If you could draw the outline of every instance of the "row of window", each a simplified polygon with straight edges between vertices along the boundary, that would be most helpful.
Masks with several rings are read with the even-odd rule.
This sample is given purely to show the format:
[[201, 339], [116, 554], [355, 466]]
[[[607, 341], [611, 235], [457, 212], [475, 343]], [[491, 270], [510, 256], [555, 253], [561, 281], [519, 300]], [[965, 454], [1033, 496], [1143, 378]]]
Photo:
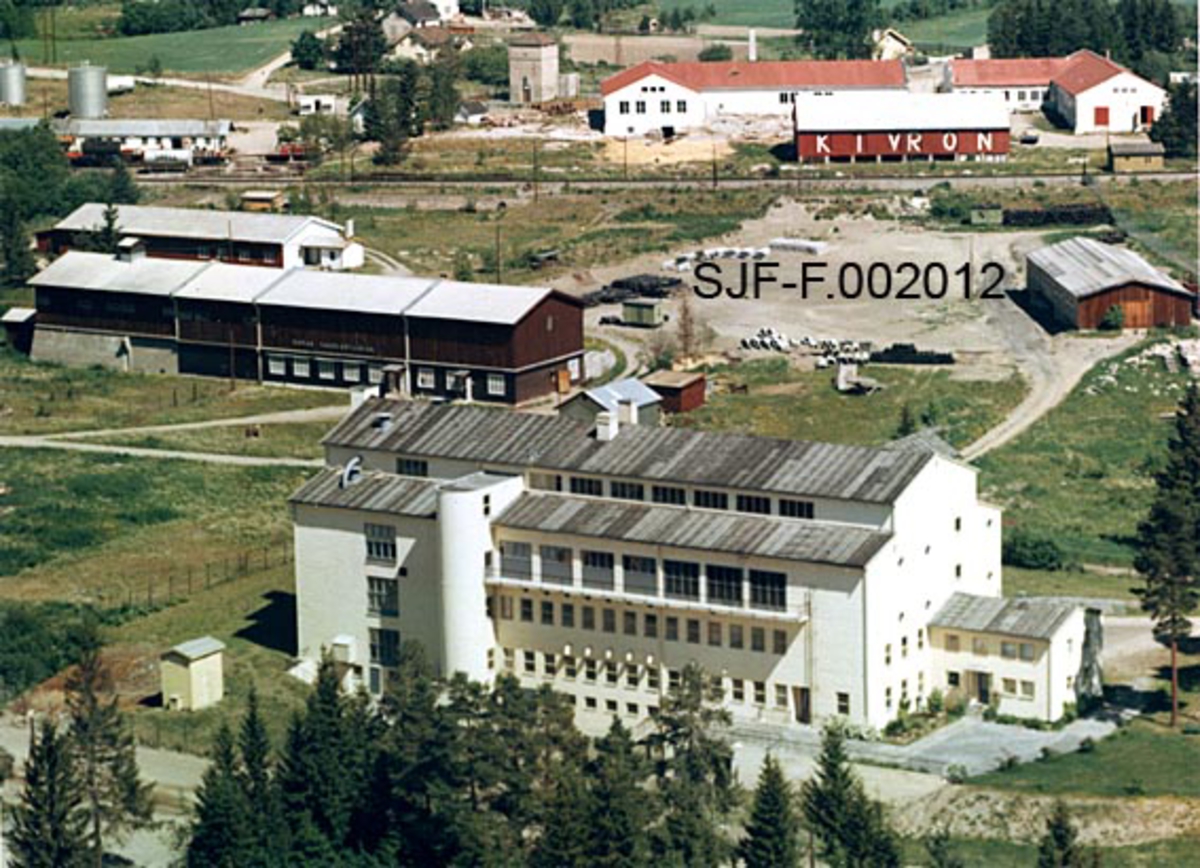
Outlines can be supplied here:
[[[1019, 659], [1025, 661], [1033, 661], [1035, 657], [1035, 648], [1034, 643], [1003, 641], [1000, 644], [1000, 656], [1006, 659]], [[981, 637], [973, 637], [972, 642], [972, 653], [978, 656], [987, 656], [990, 652], [990, 646], [987, 640]], [[953, 652], [961, 651], [961, 644], [960, 637], [956, 634], [947, 634], [945, 638], [945, 650]]]
[[[520, 597], [517, 605], [510, 594], [489, 598], [489, 616], [494, 617], [498, 613], [500, 620], [518, 620], [550, 627], [558, 626], [569, 629], [597, 630], [597, 611], [599, 611], [599, 631], [616, 635], [620, 620], [620, 634], [653, 639], [663, 638], [668, 641], [744, 650], [747, 646], [747, 630], [744, 625], [710, 620], [704, 623], [699, 619], [660, 615], [654, 612], [640, 613], [630, 609], [620, 610], [572, 603], [543, 600], [537, 602], [529, 597]], [[749, 627], [749, 651], [765, 653], [767, 649], [767, 629], [762, 627]], [[789, 641], [788, 631], [774, 628], [771, 632], [771, 652], [780, 656], [787, 653]]]
[[[504, 397], [507, 392], [506, 378], [503, 374], [489, 373], [485, 379], [485, 389], [487, 395], [495, 397]], [[436, 372], [434, 368], [419, 367], [416, 372], [416, 388], [423, 390], [433, 390], [437, 388], [436, 381]], [[446, 377], [446, 390], [451, 391], [465, 391], [466, 385], [463, 375], [448, 373]]]
[[[639, 100], [634, 103], [634, 113], [641, 115], [647, 114], [647, 103], [643, 100]], [[660, 101], [660, 113], [665, 114], [670, 114], [672, 110], [672, 101], [665, 99]], [[674, 103], [676, 113], [685, 114], [687, 111], [687, 100], [676, 100]], [[618, 108], [620, 114], [627, 115], [630, 113], [630, 101], [620, 101]]]
[[351, 383], [355, 384], [364, 383], [376, 384], [382, 381], [382, 369], [378, 365], [328, 359], [312, 359], [307, 357], [267, 354], [267, 374], [273, 377], [303, 379], [315, 378], [320, 381]]
[[[697, 562], [663, 559], [661, 571], [661, 591], [658, 559], [643, 556], [621, 555], [624, 592], [700, 602], [703, 583], [708, 603], [783, 612], [787, 606], [787, 577], [785, 573], [713, 564], [702, 565]], [[616, 591], [616, 554], [607, 551], [581, 550], [578, 580], [583, 588], [604, 591]], [[544, 583], [572, 586], [576, 583], [574, 550], [564, 546], [540, 545], [539, 549], [540, 563], [540, 580]], [[534, 581], [532, 543], [506, 541], [501, 543], [501, 571], [504, 578]]]
[[[925, 677], [923, 672], [918, 672], [917, 697], [918, 708], [923, 703], [924, 699]], [[902, 708], [908, 701], [908, 679], [902, 679], [900, 686], [900, 699]], [[885, 687], [885, 707], [890, 710], [893, 705], [893, 691], [891, 686]]]
[[398, 666], [400, 661], [400, 649], [401, 639], [399, 631], [391, 629], [377, 628], [369, 628], [369, 640], [370, 644], [369, 655], [370, 663], [377, 666], [392, 667]]
[[[907, 636], [902, 636], [900, 643], [900, 653], [902, 658], [906, 658], [908, 653], [909, 646]], [[917, 650], [923, 650], [925, 634], [923, 628], [918, 628], [916, 636]], [[892, 643], [885, 644], [885, 665], [891, 665], [892, 659]]]

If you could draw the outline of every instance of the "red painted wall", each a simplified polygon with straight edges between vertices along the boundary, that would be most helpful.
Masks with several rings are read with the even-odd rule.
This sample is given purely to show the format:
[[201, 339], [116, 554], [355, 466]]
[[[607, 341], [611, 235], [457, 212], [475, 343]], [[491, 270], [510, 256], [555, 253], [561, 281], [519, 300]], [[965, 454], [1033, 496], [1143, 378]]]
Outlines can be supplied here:
[[989, 131], [969, 130], [872, 132], [818, 133], [799, 130], [796, 134], [796, 146], [799, 160], [821, 159], [825, 157], [884, 156], [920, 156], [958, 154], [1007, 154], [1010, 149], [1010, 134], [1008, 130], [993, 130]]

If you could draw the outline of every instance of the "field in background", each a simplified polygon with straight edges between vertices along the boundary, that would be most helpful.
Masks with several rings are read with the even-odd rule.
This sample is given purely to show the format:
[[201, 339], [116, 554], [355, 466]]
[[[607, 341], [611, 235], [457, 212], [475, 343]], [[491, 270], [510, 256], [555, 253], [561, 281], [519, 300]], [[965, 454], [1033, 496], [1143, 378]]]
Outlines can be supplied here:
[[130, 446], [142, 448], [267, 457], [314, 459], [323, 455], [319, 440], [335, 425], [334, 421], [286, 424], [266, 424], [253, 427], [252, 433], [244, 426], [227, 426], [143, 434], [116, 435], [85, 438], [87, 442]]
[[1138, 584], [1138, 578], [1126, 575], [1112, 575], [1077, 569], [1068, 569], [1053, 571], [1026, 569], [1006, 565], [1003, 569], [1003, 592], [1005, 596], [1067, 596], [1125, 600], [1136, 609], [1138, 604], [1130, 589]]
[[[99, 39], [59, 39], [57, 45], [57, 65], [62, 66], [84, 61], [105, 66], [113, 73], [132, 73], [149, 62], [156, 55], [167, 73], [236, 75], [250, 70], [289, 50], [291, 42], [304, 30], [316, 31], [337, 23], [331, 18], [298, 18], [274, 21], [247, 26], [233, 26], [197, 31]], [[40, 39], [20, 40], [17, 47], [22, 57], [32, 65], [42, 65], [42, 48]]]
[[725, 25], [738, 25], [752, 27], [795, 28], [796, 17], [792, 0], [663, 0], [659, 7], [661, 13], [667, 13], [674, 7], [685, 9], [690, 6], [698, 11], [706, 6], [711, 5], [716, 8], [716, 16], [701, 23]]
[[[276, 100], [260, 99], [214, 90], [210, 94], [207, 90], [163, 85], [156, 86], [139, 84], [132, 93], [111, 95], [108, 100], [108, 116], [112, 118], [169, 118], [200, 119], [215, 118], [239, 121], [270, 120], [288, 120], [291, 116], [287, 105]], [[44, 117], [68, 108], [67, 81], [29, 78], [27, 82], [27, 104], [19, 109], [6, 106], [0, 109], [0, 116]]]
[[900, 31], [920, 46], [927, 46], [935, 53], [941, 53], [938, 46], [950, 46], [965, 48], [987, 43], [987, 20], [993, 9], [986, 7], [956, 10], [945, 15], [927, 19], [907, 21], [898, 25]]

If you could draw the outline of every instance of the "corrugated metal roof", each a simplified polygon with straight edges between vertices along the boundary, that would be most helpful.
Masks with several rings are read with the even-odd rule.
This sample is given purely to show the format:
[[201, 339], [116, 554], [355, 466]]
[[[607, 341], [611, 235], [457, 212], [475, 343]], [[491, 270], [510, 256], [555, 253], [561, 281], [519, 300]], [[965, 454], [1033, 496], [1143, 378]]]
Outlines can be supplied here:
[[958, 450], [940, 436], [938, 429], [934, 428], [923, 428], [911, 434], [892, 441], [887, 444], [889, 449], [898, 450], [921, 451], [929, 452], [949, 458], [958, 458], [959, 454]]
[[162, 296], [169, 296], [209, 266], [207, 262], [140, 257], [130, 261], [122, 261], [108, 254], [72, 250], [61, 256], [29, 280], [29, 285]]
[[985, 93], [895, 93], [882, 100], [878, 95], [852, 92], [836, 92], [829, 94], [798, 94], [795, 103], [797, 130], [801, 132], [847, 132], [938, 130], [1009, 130], [1011, 116], [1000, 94]]
[[[726, 487], [785, 494], [882, 503], [892, 502], [932, 457], [929, 452], [908, 452], [880, 448], [785, 440], [678, 428], [624, 427], [613, 441], [603, 442], [591, 437], [591, 426], [567, 418], [460, 405], [433, 405], [420, 402], [370, 400], [346, 417], [322, 442], [329, 444], [431, 458], [457, 459], [471, 462], [635, 478], [655, 482]], [[392, 411], [396, 423], [386, 432], [372, 426], [372, 417], [379, 411]]]
[[[239, 212], [198, 209], [119, 205], [118, 210], [118, 224], [122, 233], [150, 237], [178, 237], [282, 244], [308, 226], [320, 227], [333, 234], [340, 234], [341, 226], [313, 216], [283, 215], [260, 212]], [[72, 232], [91, 231], [103, 223], [104, 203], [86, 203], [56, 224], [55, 229]]]
[[631, 378], [627, 378], [588, 390], [582, 394], [609, 412], [617, 413], [621, 401], [632, 401], [636, 407], [648, 406], [662, 401], [658, 394], [638, 380]]
[[229, 136], [232, 124], [228, 120], [171, 119], [65, 119], [52, 122], [57, 133], [88, 138], [108, 137], [113, 138], [222, 137]]
[[224, 650], [227, 646], [223, 642], [211, 636], [206, 636], [176, 645], [163, 655], [170, 654], [180, 655], [191, 661], [198, 660]]
[[627, 69], [605, 80], [601, 85], [601, 94], [606, 96], [654, 74], [697, 92], [716, 90], [776, 90], [822, 88], [901, 89], [907, 85], [903, 64], [898, 60], [827, 60], [696, 62], [665, 63], [651, 60]]
[[406, 311], [407, 317], [512, 324], [517, 323], [538, 304], [554, 291], [550, 288], [472, 283], [444, 280], [438, 282]]
[[322, 310], [337, 310], [394, 315], [402, 313], [436, 283], [436, 279], [409, 277], [382, 276], [294, 269], [285, 274], [257, 302], [264, 306], [283, 306]]
[[1057, 284], [1077, 298], [1084, 298], [1127, 283], [1136, 282], [1191, 297], [1191, 293], [1174, 279], [1156, 269], [1137, 254], [1127, 249], [1104, 244], [1089, 238], [1077, 237], [1056, 244], [1041, 248], [1028, 254], [1027, 260], [1047, 273]]
[[653, 388], [659, 388], [680, 389], [692, 384], [698, 380], [703, 381], [706, 375], [701, 372], [682, 372], [661, 370], [650, 373], [642, 378], [642, 382]]
[[342, 485], [343, 469], [329, 467], [310, 479], [291, 495], [289, 503], [351, 509], [418, 517], [430, 517], [436, 513], [438, 481], [403, 477], [378, 471], [362, 471], [354, 482], [346, 486]]
[[1036, 86], [1047, 87], [1052, 80], [1071, 60], [1067, 57], [1038, 58], [972, 59], [954, 59], [950, 61], [953, 86], [958, 87], [969, 87]]
[[250, 303], [287, 275], [274, 268], [242, 266], [213, 261], [175, 294], [178, 298], [199, 300]]
[[1108, 146], [1109, 151], [1116, 156], [1162, 156], [1165, 152], [1165, 148], [1161, 143], [1149, 141], [1111, 141]]
[[853, 526], [815, 522], [799, 522], [761, 516], [579, 498], [553, 494], [524, 493], [495, 521], [498, 527], [574, 535], [750, 556], [855, 567], [862, 567], [889, 541], [891, 535]]
[[955, 592], [929, 623], [931, 627], [998, 634], [1046, 640], [1051, 639], [1063, 621], [1077, 608], [1074, 604], [1037, 598], [1015, 598], [987, 597]]

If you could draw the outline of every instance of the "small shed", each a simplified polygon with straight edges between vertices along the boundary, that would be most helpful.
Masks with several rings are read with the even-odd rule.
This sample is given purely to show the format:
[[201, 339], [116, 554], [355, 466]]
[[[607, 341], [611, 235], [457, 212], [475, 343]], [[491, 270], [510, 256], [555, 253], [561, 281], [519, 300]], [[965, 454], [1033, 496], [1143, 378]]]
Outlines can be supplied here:
[[242, 25], [265, 22], [271, 20], [275, 17], [274, 12], [264, 7], [248, 7], [239, 12], [237, 17], [238, 23]]
[[219, 703], [223, 697], [223, 652], [226, 645], [210, 635], [177, 645], [161, 655], [161, 678], [163, 707], [170, 710], [199, 710]]
[[661, 399], [659, 394], [638, 380], [631, 378], [626, 378], [582, 392], [564, 403], [560, 408], [560, 414], [589, 424], [594, 423], [598, 414], [602, 412], [608, 412], [622, 424], [658, 425], [661, 418]]
[[642, 382], [661, 396], [663, 410], [668, 413], [679, 413], [688, 412], [704, 405], [706, 400], [706, 375], [702, 372], [656, 371], [642, 378]]
[[624, 301], [622, 311], [622, 320], [625, 325], [647, 328], [658, 328], [664, 323], [664, 317], [661, 302], [654, 299], [635, 298]]
[[0, 316], [0, 324], [4, 328], [7, 345], [15, 351], [27, 356], [31, 354], [36, 316], [36, 310], [32, 308], [18, 307], [11, 307]]
[[271, 190], [248, 190], [240, 194], [240, 204], [241, 210], [251, 212], [282, 212], [286, 204], [286, 195], [283, 191]]
[[1162, 170], [1165, 150], [1161, 143], [1148, 141], [1115, 141], [1108, 144], [1108, 170], [1113, 173]]

